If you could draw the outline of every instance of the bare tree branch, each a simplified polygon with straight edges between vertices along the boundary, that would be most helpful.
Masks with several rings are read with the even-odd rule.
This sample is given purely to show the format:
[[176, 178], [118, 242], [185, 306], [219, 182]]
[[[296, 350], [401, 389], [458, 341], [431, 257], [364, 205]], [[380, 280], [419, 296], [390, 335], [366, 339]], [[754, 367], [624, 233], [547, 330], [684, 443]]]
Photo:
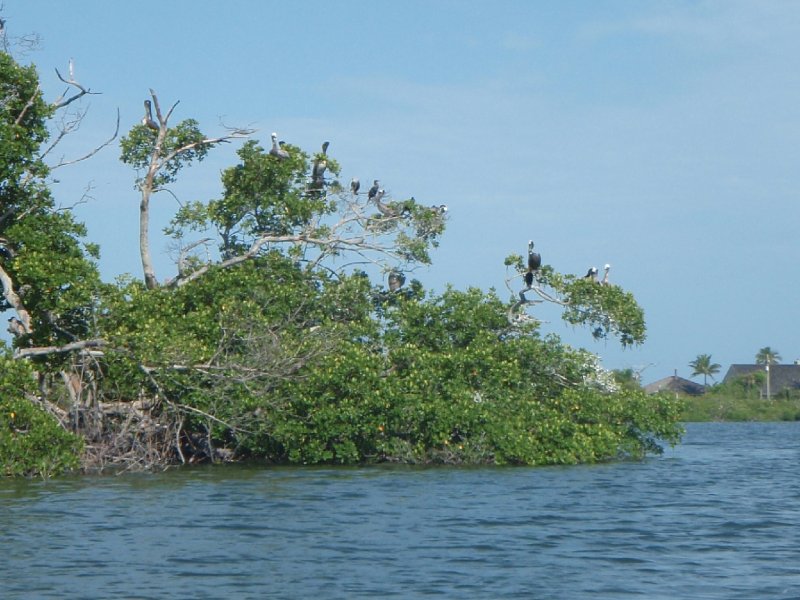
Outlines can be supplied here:
[[164, 154], [162, 152], [168, 128], [168, 121], [179, 101], [174, 103], [165, 115], [162, 112], [156, 91], [149, 89], [158, 125], [158, 130], [151, 154], [146, 174], [141, 183], [141, 192], [139, 228], [140, 254], [145, 282], [148, 289], [154, 289], [159, 285], [150, 253], [149, 230], [150, 212], [149, 207], [152, 196], [157, 191], [156, 182], [157, 175], [175, 158], [193, 150], [207, 146], [211, 146], [238, 138], [250, 136], [253, 130], [241, 129], [235, 129], [228, 135], [215, 138], [206, 138], [197, 142], [190, 143]]
[[187, 255], [196, 247], [210, 243], [213, 239], [209, 238], [203, 238], [192, 243], [187, 246], [182, 248], [178, 260], [178, 272], [179, 276], [184, 274], [186, 270]]
[[30, 334], [32, 331], [31, 318], [21, 299], [14, 289], [13, 280], [4, 268], [0, 265], [0, 283], [2, 287], [3, 296], [8, 304], [15, 310], [21, 329], [18, 333], [25, 334]]
[[93, 92], [76, 81], [74, 75], [74, 63], [70, 58], [69, 65], [69, 79], [65, 79], [56, 67], [55, 71], [59, 79], [67, 85], [77, 89], [77, 92], [68, 98], [65, 97], [69, 88], [57, 99], [51, 104], [54, 108], [58, 109], [66, 106], [77, 100], [85, 95], [96, 95], [100, 92]]
[[37, 84], [36, 89], [28, 100], [23, 108], [20, 113], [15, 120], [15, 125], [19, 125], [22, 121], [28, 109], [32, 107], [34, 102], [40, 91], [40, 87], [38, 83]]
[[[115, 131], [110, 138], [84, 155], [78, 158], [66, 161], [62, 160], [57, 164], [51, 167], [51, 171], [60, 167], [77, 163], [88, 159], [98, 153], [99, 151], [108, 146], [116, 139], [119, 133], [120, 121], [120, 113], [118, 108], [115, 129]], [[67, 129], [61, 131], [58, 137], [42, 156], [43, 157], [54, 147], [63, 136], [71, 132], [73, 130], [65, 130]], [[81, 115], [82, 120], [83, 115]]]
[[24, 348], [18, 349], [15, 353], [15, 358], [25, 358], [35, 356], [42, 356], [52, 354], [57, 354], [71, 352], [77, 350], [84, 350], [92, 348], [102, 348], [107, 345], [106, 341], [102, 339], [93, 339], [89, 340], [84, 340], [70, 343], [63, 346], [53, 346]]

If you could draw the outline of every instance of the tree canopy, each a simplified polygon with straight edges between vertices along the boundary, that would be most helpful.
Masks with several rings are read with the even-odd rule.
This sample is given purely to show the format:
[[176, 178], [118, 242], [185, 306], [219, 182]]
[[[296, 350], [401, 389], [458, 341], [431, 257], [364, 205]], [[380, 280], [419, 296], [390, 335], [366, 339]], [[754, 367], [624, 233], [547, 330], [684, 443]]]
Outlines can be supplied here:
[[759, 349], [755, 357], [756, 364], [770, 365], [773, 364], [779, 364], [782, 358], [779, 352], [768, 346]]
[[704, 376], [704, 385], [707, 385], [707, 377], [711, 376], [712, 377], [720, 371], [721, 365], [717, 363], [712, 363], [711, 356], [710, 354], [701, 354], [696, 357], [696, 359], [690, 362], [689, 366], [693, 368], [692, 377], [699, 375]]

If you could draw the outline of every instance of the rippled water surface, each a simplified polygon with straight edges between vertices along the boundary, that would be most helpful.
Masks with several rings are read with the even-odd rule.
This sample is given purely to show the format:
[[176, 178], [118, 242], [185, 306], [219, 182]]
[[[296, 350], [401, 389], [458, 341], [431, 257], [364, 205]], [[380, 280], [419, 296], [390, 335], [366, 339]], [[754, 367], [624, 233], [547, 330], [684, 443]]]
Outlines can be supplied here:
[[189, 469], [153, 475], [0, 482], [0, 598], [556, 598], [738, 599], [800, 598], [800, 423], [770, 424], [691, 424], [683, 445], [643, 462], [560, 468], [282, 468], [224, 467]]

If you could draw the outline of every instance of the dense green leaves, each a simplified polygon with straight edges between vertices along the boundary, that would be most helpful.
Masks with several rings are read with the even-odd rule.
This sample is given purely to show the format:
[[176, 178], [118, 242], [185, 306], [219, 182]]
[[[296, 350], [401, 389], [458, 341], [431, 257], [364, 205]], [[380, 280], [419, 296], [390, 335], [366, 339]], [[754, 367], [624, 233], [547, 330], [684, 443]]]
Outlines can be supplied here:
[[175, 181], [181, 168], [195, 161], [202, 161], [214, 144], [204, 143], [205, 137], [200, 130], [197, 122], [193, 119], [186, 119], [174, 127], [168, 129], [155, 155], [153, 151], [158, 138], [158, 133], [144, 125], [136, 125], [121, 141], [121, 161], [140, 171], [141, 175], [137, 180], [137, 185], [141, 185], [145, 175], [154, 160], [160, 167], [159, 173], [153, 177], [153, 187], [158, 188]]
[[47, 122], [53, 110], [41, 97], [34, 67], [20, 67], [5, 52], [0, 54], [0, 208], [0, 267], [8, 278], [1, 291], [0, 311], [12, 309], [20, 316], [30, 315], [30, 332], [16, 339], [15, 345], [45, 345], [73, 341], [87, 335], [92, 299], [99, 283], [98, 273], [92, 259], [97, 257], [96, 247], [82, 243], [86, 230], [68, 211], [57, 209], [42, 179], [47, 173], [47, 168], [39, 157], [40, 146], [47, 138]]
[[0, 356], [0, 475], [48, 477], [78, 467], [80, 454], [83, 448], [83, 440], [78, 436], [64, 430], [56, 419], [33, 403], [30, 398], [34, 389], [34, 372], [27, 363], [12, 360], [4, 351]]
[[651, 400], [638, 391], [619, 391], [609, 387], [611, 379], [598, 376], [597, 366], [588, 353], [575, 352], [553, 338], [541, 339], [534, 333], [510, 336], [505, 307], [496, 297], [472, 290], [465, 293], [448, 290], [444, 295], [426, 300], [400, 301], [387, 311], [385, 328], [379, 340], [351, 342], [334, 355], [304, 368], [302, 377], [286, 383], [282, 394], [286, 402], [268, 418], [276, 427], [263, 433], [257, 448], [268, 449], [273, 459], [306, 462], [355, 462], [377, 460], [422, 462], [539, 464], [593, 462], [660, 451], [657, 440], [676, 443], [680, 436], [677, 406], [665, 399]]
[[[643, 343], [646, 337], [644, 313], [632, 294], [613, 284], [603, 284], [594, 280], [556, 272], [550, 265], [543, 265], [536, 273], [533, 293], [539, 293], [541, 297], [563, 306], [563, 319], [569, 324], [586, 326], [596, 339], [606, 339], [610, 336], [616, 336], [624, 347]], [[518, 273], [522, 273], [526, 270], [520, 255], [511, 255], [505, 259], [505, 267], [511, 267]]]
[[43, 99], [38, 84], [38, 76], [34, 66], [24, 67], [19, 65], [6, 52], [0, 52], [0, 185], [5, 200], [10, 200], [23, 183], [25, 176], [42, 177], [48, 173], [44, 163], [39, 160], [38, 152], [41, 144], [48, 136], [46, 122], [52, 110]]

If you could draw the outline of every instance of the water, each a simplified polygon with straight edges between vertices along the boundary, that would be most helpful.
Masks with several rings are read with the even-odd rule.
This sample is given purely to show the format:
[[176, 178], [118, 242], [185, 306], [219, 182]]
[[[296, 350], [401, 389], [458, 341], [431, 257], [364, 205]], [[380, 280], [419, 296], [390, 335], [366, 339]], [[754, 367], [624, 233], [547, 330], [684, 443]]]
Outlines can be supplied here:
[[642, 462], [561, 468], [269, 468], [239, 467], [197, 468], [158, 474], [34, 481], [0, 481], [0, 598], [347, 598], [564, 598], [731, 599], [800, 598], [800, 423], [767, 424], [692, 424], [682, 446]]

